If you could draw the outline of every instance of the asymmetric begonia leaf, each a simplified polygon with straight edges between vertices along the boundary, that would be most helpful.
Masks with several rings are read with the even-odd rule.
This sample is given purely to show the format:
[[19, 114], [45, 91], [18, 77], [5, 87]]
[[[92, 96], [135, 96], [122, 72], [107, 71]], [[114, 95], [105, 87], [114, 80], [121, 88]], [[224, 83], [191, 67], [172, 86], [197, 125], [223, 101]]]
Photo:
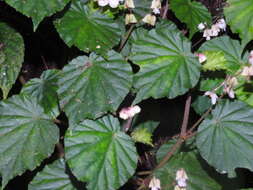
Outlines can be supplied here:
[[173, 29], [165, 28], [154, 29], [143, 35], [139, 35], [133, 43], [132, 52], [130, 58], [132, 61], [140, 67], [140, 71], [134, 76], [134, 86], [137, 92], [137, 96], [133, 104], [135, 104], [150, 97], [157, 98], [167, 97], [172, 98], [185, 93], [190, 88], [194, 87], [198, 82], [200, 74], [200, 65], [197, 58], [191, 52], [191, 44], [188, 39], [182, 36], [180, 32], [171, 25]]
[[3, 98], [7, 98], [9, 92], [16, 80], [20, 71], [22, 64], [24, 56], [24, 45], [23, 40], [21, 35], [4, 23], [0, 23], [0, 87], [2, 91], [3, 95]]
[[32, 18], [33, 23], [34, 27], [34, 30], [36, 30], [39, 24], [44, 18], [45, 17], [50, 16], [59, 11], [63, 9], [67, 4], [71, 0], [49, 0], [51, 1], [45, 0], [35, 0], [37, 1], [31, 0], [3, 0], [18, 11], [27, 16]]
[[49, 156], [54, 151], [54, 147], [59, 138], [59, 131], [57, 126], [53, 122], [53, 118], [45, 113], [43, 109], [34, 98], [22, 95], [17, 95], [0, 102], [0, 173], [2, 177], [2, 186], [4, 187], [10, 179], [21, 174], [27, 169], [32, 170], [41, 163], [41, 161]]
[[94, 51], [98, 53], [104, 54], [114, 46], [119, 43], [121, 33], [118, 24], [111, 18], [97, 11], [93, 11], [86, 6], [82, 1], [76, 1], [72, 3], [70, 8], [64, 16], [64, 17], [58, 20], [54, 24], [61, 37], [69, 47], [74, 45], [80, 49], [86, 52]]
[[137, 152], [134, 143], [128, 135], [120, 131], [120, 125], [119, 120], [111, 116], [105, 116], [97, 120], [86, 120], [72, 127], [67, 132], [65, 136], [65, 145], [66, 159], [73, 173], [79, 180], [88, 182], [87, 188], [90, 190], [112, 190], [117, 189], [125, 183], [134, 174], [137, 163]]
[[231, 28], [232, 32], [239, 33], [240, 38], [242, 39], [242, 43], [245, 44], [252, 40], [253, 38], [253, 19], [252, 21], [253, 13], [253, 7], [252, 0], [227, 0], [228, 6], [225, 7], [224, 12], [226, 19], [227, 22]]
[[57, 89], [58, 91], [58, 85], [57, 83], [59, 78], [60, 72], [57, 70], [47, 70], [42, 73], [42, 74], [40, 78], [36, 78], [32, 79], [26, 83], [22, 89], [21, 93], [37, 98], [38, 98], [38, 101], [44, 109], [45, 113], [49, 113], [50, 114], [55, 118], [59, 115], [58, 100]]
[[190, 38], [199, 30], [197, 26], [201, 23], [205, 23], [209, 24], [212, 22], [212, 18], [210, 13], [206, 7], [201, 3], [196, 1], [188, 0], [171, 0], [170, 2], [170, 6], [172, 10], [179, 19], [183, 22], [187, 24], [187, 26], [190, 30]]
[[[216, 59], [218, 67], [217, 69], [225, 69], [229, 72], [233, 72], [238, 70], [243, 63], [247, 63], [247, 59], [248, 53], [244, 53], [246, 54], [241, 58], [243, 52], [243, 48], [240, 44], [239, 41], [235, 40], [232, 39], [227, 36], [222, 36], [205, 42], [200, 48], [199, 51], [204, 52], [209, 52], [213, 54], [216, 52]], [[213, 66], [216, 63], [212, 63], [212, 64], [208, 64], [211, 66], [212, 70], [214, 70]], [[223, 60], [222, 56], [224, 56], [226, 61]], [[217, 57], [217, 53], [218, 54], [220, 58]], [[209, 61], [213, 61], [211, 57], [210, 56], [211, 60]]]
[[206, 118], [201, 124], [198, 129], [197, 138], [197, 146], [199, 150], [202, 157], [211, 165], [215, 167], [218, 171], [223, 172], [227, 172], [231, 177], [234, 173], [234, 168], [247, 168], [253, 171], [253, 159], [252, 161], [253, 153], [253, 109], [245, 103], [238, 101], [231, 102], [227, 101], [223, 101], [218, 104], [211, 114], [211, 118]]
[[122, 56], [114, 51], [110, 51], [107, 55], [108, 59], [107, 60], [102, 57], [95, 54], [91, 54], [90, 57], [82, 56], [75, 59], [63, 68], [63, 74], [59, 82], [59, 91], [60, 103], [70, 120], [80, 121], [86, 118], [96, 118], [101, 116], [107, 112], [115, 112], [131, 88], [132, 82], [132, 71], [130, 66], [127, 62], [123, 60]]
[[63, 159], [59, 159], [52, 164], [45, 166], [45, 168], [35, 176], [35, 177], [31, 182], [28, 187], [28, 190], [76, 190], [76, 189], [72, 184], [70, 177], [66, 172], [66, 165], [64, 160]]

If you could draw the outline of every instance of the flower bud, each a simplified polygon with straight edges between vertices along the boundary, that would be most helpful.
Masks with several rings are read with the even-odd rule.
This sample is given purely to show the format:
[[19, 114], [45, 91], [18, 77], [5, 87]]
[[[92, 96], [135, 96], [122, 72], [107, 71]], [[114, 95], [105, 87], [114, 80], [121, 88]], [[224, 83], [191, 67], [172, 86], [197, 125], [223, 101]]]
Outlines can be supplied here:
[[133, 0], [126, 0], [124, 5], [126, 9], [127, 8], [135, 8], [135, 6]]
[[142, 21], [151, 25], [154, 26], [156, 22], [156, 16], [149, 14], [147, 14], [142, 20]]
[[132, 24], [133, 23], [137, 23], [137, 20], [134, 14], [126, 14], [125, 19], [125, 25]]

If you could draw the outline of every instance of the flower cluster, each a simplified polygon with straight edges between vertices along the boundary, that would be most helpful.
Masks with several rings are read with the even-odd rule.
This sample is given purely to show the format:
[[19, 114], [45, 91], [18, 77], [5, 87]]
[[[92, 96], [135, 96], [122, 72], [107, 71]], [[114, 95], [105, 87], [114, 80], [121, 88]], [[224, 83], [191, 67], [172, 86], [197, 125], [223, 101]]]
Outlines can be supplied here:
[[150, 8], [152, 9], [152, 13], [154, 13], [152, 14], [148, 13], [150, 14], [145, 15], [145, 16], [142, 20], [143, 22], [151, 25], [154, 26], [156, 22], [156, 16], [154, 15], [153, 14], [159, 14], [160, 14], [161, 5], [161, 1], [159, 0], [152, 0], [151, 6]]
[[206, 40], [210, 40], [212, 36], [213, 37], [218, 36], [219, 32], [221, 31], [225, 31], [226, 29], [226, 23], [224, 19], [219, 19], [216, 23], [211, 26], [211, 28], [207, 28], [207, 24], [205, 23], [201, 23], [198, 25], [198, 29], [201, 30], [203, 30], [203, 37], [207, 38], [206, 39]]
[[136, 114], [140, 113], [141, 109], [138, 105], [134, 105], [136, 106], [132, 106], [124, 108], [119, 112], [119, 117], [122, 119], [126, 120], [135, 116]]

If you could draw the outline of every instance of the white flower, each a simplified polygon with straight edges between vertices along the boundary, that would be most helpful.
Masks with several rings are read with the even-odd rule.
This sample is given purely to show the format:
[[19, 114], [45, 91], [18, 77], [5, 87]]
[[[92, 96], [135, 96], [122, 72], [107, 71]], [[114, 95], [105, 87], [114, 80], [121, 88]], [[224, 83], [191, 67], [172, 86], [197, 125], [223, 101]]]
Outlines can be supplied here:
[[226, 23], [224, 19], [222, 19], [224, 18], [220, 19], [216, 22], [215, 26], [216, 24], [220, 29], [221, 30], [225, 31], [226, 29]]
[[160, 14], [160, 9], [157, 8], [153, 9], [152, 13], [153, 12], [155, 14]]
[[251, 76], [253, 76], [253, 66], [245, 66], [244, 68], [243, 66], [243, 71], [241, 73], [242, 76], [248, 76], [246, 77]]
[[149, 184], [149, 188], [151, 188], [151, 190], [157, 190], [161, 189], [160, 184], [160, 180], [155, 177], [153, 177], [150, 182]]
[[206, 27], [204, 23], [201, 23], [198, 25], [198, 29], [201, 30], [205, 29], [205, 27]]
[[136, 106], [132, 106], [125, 108], [123, 108], [119, 113], [119, 117], [122, 119], [126, 120], [133, 117], [134, 116], [139, 113], [140, 113], [141, 109], [138, 105], [134, 105]]
[[188, 180], [188, 177], [184, 169], [182, 168], [178, 170], [177, 170], [176, 174], [176, 178], [177, 184], [180, 188], [182, 187], [186, 187], [187, 185], [186, 181]]
[[109, 4], [110, 7], [114, 8], [118, 7], [119, 3], [119, 0], [98, 0], [98, 5], [103, 7]]
[[250, 53], [248, 61], [250, 65], [251, 64], [253, 67], [253, 50], [251, 50]]
[[149, 14], [147, 14], [142, 20], [142, 21], [151, 25], [154, 26], [156, 21], [156, 16]]
[[206, 91], [204, 95], [207, 96], [209, 96], [211, 99], [211, 101], [213, 105], [216, 104], [218, 97], [214, 92], [208, 91], [207, 92]]
[[212, 34], [210, 35], [214, 36], [218, 36], [218, 35], [220, 31], [220, 29], [218, 25], [214, 24], [213, 26], [212, 24], [211, 31]]
[[126, 0], [124, 6], [126, 8], [135, 8], [135, 6], [133, 0]]
[[132, 24], [133, 23], [137, 23], [137, 20], [135, 16], [133, 15], [135, 14], [126, 14], [125, 19], [125, 25]]
[[199, 62], [200, 63], [202, 63], [206, 61], [207, 59], [207, 57], [202, 53], [196, 53], [196, 56], [198, 56]]
[[204, 36], [206, 38], [206, 40], [210, 40], [213, 33], [211, 29], [205, 29], [203, 34], [203, 38]]

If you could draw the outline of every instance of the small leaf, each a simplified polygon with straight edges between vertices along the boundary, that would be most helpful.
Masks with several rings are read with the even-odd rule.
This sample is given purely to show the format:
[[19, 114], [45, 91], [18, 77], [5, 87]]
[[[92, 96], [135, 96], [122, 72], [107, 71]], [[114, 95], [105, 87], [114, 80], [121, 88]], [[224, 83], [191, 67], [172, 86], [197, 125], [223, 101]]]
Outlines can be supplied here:
[[57, 142], [59, 138], [59, 131], [57, 127], [53, 122], [53, 118], [46, 114], [45, 114], [43, 109], [34, 98], [22, 95], [14, 96], [4, 101], [0, 102], [0, 172], [2, 176], [2, 186], [4, 187], [10, 179], [21, 174], [27, 169], [32, 170], [41, 163], [41, 161], [49, 156], [54, 151], [54, 146]]
[[219, 103], [211, 115], [211, 118], [206, 118], [201, 124], [198, 129], [197, 138], [197, 145], [201, 155], [208, 163], [216, 168], [220, 171], [226, 171], [230, 175], [234, 173], [234, 168], [247, 168], [253, 171], [253, 159], [252, 161], [253, 153], [253, 109], [242, 102], [238, 101], [232, 102], [227, 101]]
[[147, 129], [149, 133], [153, 133], [156, 128], [159, 124], [159, 122], [155, 121], [146, 121], [144, 122], [143, 122], [139, 124], [135, 125], [136, 124], [133, 124], [133, 128], [136, 129]]
[[240, 100], [250, 105], [251, 106], [253, 106], [253, 87], [252, 83], [250, 84], [251, 83], [246, 83], [246, 84], [240, 87], [235, 90], [236, 97]]
[[139, 35], [133, 43], [132, 52], [130, 59], [141, 68], [134, 78], [134, 86], [137, 91], [137, 96], [133, 104], [135, 104], [150, 97], [157, 98], [167, 97], [172, 98], [185, 93], [190, 88], [194, 87], [198, 82], [200, 74], [200, 65], [196, 57], [191, 52], [191, 43], [177, 30], [171, 25], [173, 29], [165, 28], [154, 29], [143, 35]]
[[[202, 79], [200, 82], [200, 91], [211, 91], [219, 87], [224, 81], [224, 79], [218, 78], [210, 79], [212, 78], [208, 78], [206, 79]], [[221, 93], [222, 95], [223, 89], [222, 87], [221, 87], [215, 91], [215, 93], [220, 95]]]
[[88, 182], [87, 188], [91, 190], [109, 190], [117, 189], [121, 186], [134, 174], [137, 162], [137, 152], [134, 143], [128, 135], [120, 131], [120, 126], [119, 121], [111, 116], [106, 116], [95, 121], [91, 120], [85, 120], [68, 130], [65, 136], [65, 145], [66, 159], [73, 173], [79, 180]]
[[253, 20], [251, 19], [253, 15], [253, 7], [252, 0], [227, 0], [228, 6], [225, 7], [224, 12], [227, 22], [230, 26], [232, 31], [235, 33], [239, 33], [239, 35], [244, 45], [253, 39]]
[[153, 146], [152, 141], [152, 133], [149, 132], [148, 129], [142, 128], [138, 128], [134, 130], [131, 134], [131, 136], [135, 142], [138, 142], [143, 143], [148, 145]]
[[24, 57], [24, 45], [23, 40], [21, 35], [4, 23], [0, 23], [0, 46], [1, 44], [0, 53], [0, 87], [2, 90], [4, 100], [6, 98], [7, 98], [9, 92], [16, 80], [20, 71]]
[[107, 51], [113, 49], [111, 48], [119, 43], [121, 33], [119, 29], [119, 25], [112, 19], [107, 16], [100, 13], [100, 12], [89, 9], [83, 2], [79, 1], [72, 2], [72, 3], [70, 8], [64, 16], [64, 17], [58, 20], [54, 24], [61, 37], [65, 42], [70, 47], [74, 45], [80, 49], [86, 52], [94, 51], [104, 55]]
[[[217, 53], [215, 57], [218, 61], [222, 61], [222, 67], [227, 68], [225, 69], [229, 72], [234, 72], [238, 70], [242, 64], [247, 62], [247, 59], [248, 55], [246, 52], [242, 59], [241, 57], [243, 52], [243, 46], [240, 45], [239, 41], [235, 40], [233, 40], [227, 36], [223, 36], [211, 40], [206, 42], [200, 47], [199, 51], [206, 52], [212, 52], [212, 54]], [[226, 65], [223, 60], [222, 56], [224, 55], [226, 61]], [[221, 64], [218, 62], [216, 62], [216, 64]], [[222, 52], [223, 54], [219, 53]], [[211, 61], [213, 60], [208, 59]]]
[[206, 96], [198, 96], [196, 100], [193, 102], [192, 107], [193, 107], [195, 112], [200, 115], [201, 115], [208, 109], [212, 106], [210, 98], [209, 98]]
[[6, 4], [7, 3], [18, 11], [27, 16], [32, 18], [32, 19], [34, 26], [34, 30], [36, 30], [39, 24], [45, 17], [50, 16], [57, 12], [58, 11], [62, 10], [69, 1], [70, 3], [70, 0], [49, 0], [51, 1], [45, 0], [35, 0], [37, 1], [31, 0], [23, 0], [19, 1], [15, 0], [5, 0]]
[[173, 0], [170, 2], [170, 6], [173, 12], [175, 12], [175, 14], [182, 22], [186, 23], [188, 27], [190, 30], [190, 39], [198, 30], [198, 25], [201, 23], [205, 23], [209, 24], [212, 22], [212, 18], [211, 15], [206, 7], [201, 3], [195, 1], [189, 0]]
[[48, 70], [43, 72], [40, 78], [36, 78], [32, 79], [25, 84], [22, 89], [21, 93], [23, 93], [32, 97], [34, 97], [38, 99], [38, 101], [44, 109], [45, 113], [49, 113], [50, 114], [55, 118], [59, 115], [58, 100], [57, 89], [58, 91], [58, 86], [57, 82], [59, 78], [59, 74], [60, 74], [58, 70]]
[[78, 122], [86, 118], [97, 118], [108, 112], [115, 112], [131, 88], [132, 82], [132, 73], [130, 65], [117, 53], [111, 50], [107, 55], [108, 59], [107, 60], [100, 56], [93, 54], [89, 57], [81, 56], [75, 59], [63, 68], [63, 77], [59, 81], [60, 90], [58, 91], [60, 99], [60, 103], [70, 120]]
[[29, 185], [28, 188], [28, 190], [76, 190], [76, 189], [72, 184], [70, 177], [66, 172], [66, 168], [65, 161], [62, 159], [55, 161], [54, 163], [46, 166], [45, 167], [42, 171], [38, 173]]
[[227, 66], [227, 62], [225, 58], [224, 53], [221, 51], [204, 51], [203, 53], [207, 58], [207, 59], [203, 64], [202, 68], [205, 72], [206, 71], [210, 70], [208, 71], [224, 70], [228, 70], [229, 68]]

